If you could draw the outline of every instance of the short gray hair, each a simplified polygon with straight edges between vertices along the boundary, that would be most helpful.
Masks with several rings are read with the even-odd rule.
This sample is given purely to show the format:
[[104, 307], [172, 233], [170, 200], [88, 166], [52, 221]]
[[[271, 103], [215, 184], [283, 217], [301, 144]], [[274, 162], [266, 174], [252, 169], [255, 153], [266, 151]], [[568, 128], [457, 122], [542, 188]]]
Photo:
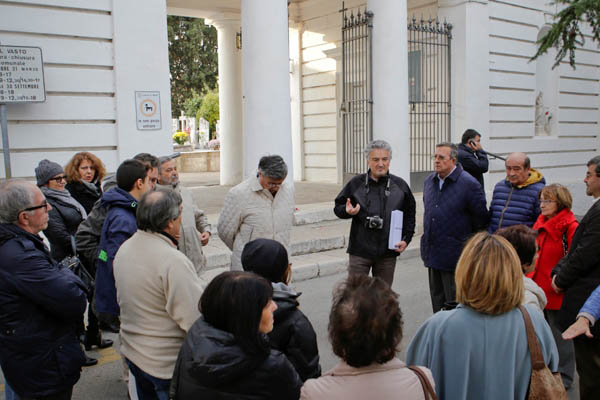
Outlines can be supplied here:
[[177, 219], [180, 214], [179, 206], [183, 203], [180, 195], [172, 189], [166, 188], [157, 188], [156, 190], [145, 193], [140, 200], [136, 214], [136, 220], [138, 229], [154, 232], [163, 232], [167, 227], [169, 222]]
[[263, 156], [260, 160], [258, 166], [258, 170], [263, 176], [268, 177], [274, 179], [285, 179], [287, 175], [288, 171], [287, 166], [285, 162], [281, 156], [277, 155], [270, 155], [268, 156]]
[[15, 224], [18, 220], [19, 213], [24, 209], [33, 206], [35, 185], [23, 180], [17, 179], [8, 179], [0, 184], [0, 223]]
[[450, 142], [443, 142], [436, 144], [436, 148], [442, 147], [446, 147], [450, 148], [450, 159], [457, 159], [458, 153], [458, 149], [456, 145]]
[[364, 152], [366, 159], [368, 159], [371, 152], [376, 149], [381, 149], [385, 150], [389, 152], [390, 160], [392, 157], [392, 149], [391, 145], [387, 142], [383, 140], [374, 140], [370, 142], [369, 142], [366, 147], [365, 146]]
[[600, 156], [596, 156], [594, 157], [588, 161], [587, 165], [588, 167], [591, 165], [595, 165], [595, 172], [597, 177], [600, 177]]

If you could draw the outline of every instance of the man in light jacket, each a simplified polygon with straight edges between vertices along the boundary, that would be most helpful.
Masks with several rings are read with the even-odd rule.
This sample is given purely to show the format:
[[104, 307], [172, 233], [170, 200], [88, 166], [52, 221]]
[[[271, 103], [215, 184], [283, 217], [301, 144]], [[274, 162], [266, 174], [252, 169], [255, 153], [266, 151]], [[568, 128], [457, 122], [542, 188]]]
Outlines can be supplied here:
[[175, 192], [179, 193], [182, 199], [182, 222], [179, 243], [178, 247], [192, 262], [198, 275], [202, 273], [206, 266], [206, 259], [201, 247], [207, 245], [211, 234], [211, 226], [208, 222], [208, 219], [203, 210], [199, 209], [196, 205], [191, 191], [180, 184], [176, 161], [172, 156], [159, 157], [158, 176], [159, 187], [166, 188], [172, 188]]
[[294, 191], [293, 184], [289, 182], [284, 182], [287, 175], [287, 165], [281, 156], [277, 155], [263, 156], [259, 162], [257, 174], [250, 177], [230, 190], [225, 198], [224, 207], [219, 217], [218, 224], [218, 233], [220, 238], [232, 251], [231, 270], [242, 270], [241, 254], [246, 243], [257, 238], [264, 238], [276, 240], [284, 245], [290, 255], [290, 234], [292, 226], [294, 207]]
[[113, 264], [118, 303], [121, 311], [121, 351], [135, 379], [139, 399], [167, 398], [171, 379], [179, 351], [183, 343], [187, 331], [200, 315], [198, 304], [203, 289], [192, 262], [176, 248], [181, 231], [182, 215], [181, 196], [172, 190], [162, 188], [148, 193], [141, 198], [136, 216], [138, 231], [119, 248]]

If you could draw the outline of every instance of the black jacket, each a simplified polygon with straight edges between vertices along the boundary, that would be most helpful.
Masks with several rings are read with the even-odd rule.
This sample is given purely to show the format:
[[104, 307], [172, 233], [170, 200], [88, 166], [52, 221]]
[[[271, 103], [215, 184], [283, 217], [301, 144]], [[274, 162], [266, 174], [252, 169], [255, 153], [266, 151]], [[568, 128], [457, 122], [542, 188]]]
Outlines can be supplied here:
[[480, 184], [483, 189], [484, 187], [484, 183], [483, 174], [487, 172], [489, 167], [489, 162], [486, 154], [481, 151], [474, 151], [466, 145], [462, 143], [458, 145], [458, 161], [463, 167], [463, 169], [476, 179]]
[[[574, 234], [568, 254], [560, 260], [554, 268], [552, 274], [557, 274], [555, 284], [560, 288], [566, 290], [559, 314], [559, 324], [562, 330], [566, 329], [574, 322], [580, 309], [593, 291], [600, 283], [600, 202], [596, 201], [584, 216]], [[600, 324], [596, 323], [591, 330], [595, 340], [600, 340]]]
[[75, 327], [81, 320], [87, 304], [82, 282], [68, 269], [59, 270], [40, 237], [29, 233], [12, 224], [0, 224], [0, 363], [7, 382], [22, 397], [34, 397], [47, 396], [67, 390], [77, 382], [80, 376], [80, 368], [86, 359], [80, 346]]
[[232, 334], [214, 328], [200, 317], [192, 326], [188, 332], [178, 357], [171, 383], [170, 399], [210, 399], [214, 400], [231, 399], [262, 399], [295, 400], [299, 398], [302, 382], [295, 370], [284, 354], [273, 349], [268, 356], [250, 356], [237, 343]]
[[56, 261], [60, 261], [68, 256], [73, 255], [71, 240], [71, 236], [74, 236], [80, 223], [83, 221], [82, 215], [76, 207], [55, 197], [46, 196], [46, 199], [52, 208], [49, 212], [49, 219], [47, 229], [43, 231], [50, 243], [51, 247], [51, 255]]
[[[338, 217], [343, 219], [352, 218], [352, 222], [348, 250], [349, 254], [374, 260], [381, 257], [395, 257], [399, 253], [388, 249], [388, 243], [392, 210], [403, 210], [403, 223], [402, 238], [408, 245], [414, 235], [415, 223], [416, 203], [408, 184], [401, 178], [391, 174], [376, 181], [369, 176], [368, 183], [368, 195], [365, 180], [367, 174], [361, 174], [352, 178], [344, 187], [335, 200], [334, 212]], [[366, 217], [375, 215], [384, 218], [383, 229], [370, 229], [365, 226]], [[354, 216], [347, 214], [345, 210], [347, 198], [350, 198], [353, 205], [360, 204], [360, 209], [358, 214]], [[389, 189], [389, 196], [385, 195], [388, 179], [391, 179]]]
[[100, 202], [102, 201], [97, 201], [86, 219], [79, 226], [75, 235], [76, 245], [78, 256], [93, 277], [96, 273], [100, 239], [103, 225], [109, 208]]
[[99, 184], [94, 184], [96, 189], [94, 190], [81, 182], [72, 182], [66, 184], [65, 189], [69, 191], [72, 197], [80, 203], [84, 208], [89, 215], [94, 205], [102, 196], [102, 192]]
[[278, 307], [274, 314], [274, 329], [268, 334], [270, 341], [271, 347], [285, 354], [298, 373], [302, 381], [313, 378], [321, 376], [321, 368], [319, 364], [319, 358], [316, 334], [311, 323], [302, 311], [298, 309], [299, 304], [297, 300], [300, 294], [293, 291], [283, 283], [273, 283], [273, 299]]

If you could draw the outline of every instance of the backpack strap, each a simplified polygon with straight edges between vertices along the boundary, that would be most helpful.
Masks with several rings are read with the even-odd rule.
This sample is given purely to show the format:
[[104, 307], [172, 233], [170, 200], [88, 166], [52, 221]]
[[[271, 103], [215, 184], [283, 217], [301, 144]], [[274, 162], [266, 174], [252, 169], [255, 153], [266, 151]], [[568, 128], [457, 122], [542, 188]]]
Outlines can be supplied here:
[[423, 388], [425, 400], [437, 400], [437, 397], [433, 388], [427, 377], [423, 371], [416, 366], [412, 365], [407, 367], [414, 372], [417, 376]]

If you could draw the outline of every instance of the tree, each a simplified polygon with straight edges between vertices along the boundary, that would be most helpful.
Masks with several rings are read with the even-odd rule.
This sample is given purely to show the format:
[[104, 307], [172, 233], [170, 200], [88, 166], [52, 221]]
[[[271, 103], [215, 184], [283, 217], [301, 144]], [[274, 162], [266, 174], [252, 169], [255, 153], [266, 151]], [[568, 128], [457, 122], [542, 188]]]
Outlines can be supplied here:
[[174, 16], [167, 16], [169, 52], [169, 59], [171, 79], [171, 94], [172, 114], [175, 119], [185, 107], [185, 101], [194, 97], [194, 91], [201, 95], [216, 87], [218, 74], [217, 41], [217, 33], [214, 27], [205, 25], [204, 19]]
[[197, 119], [203, 118], [209, 122], [209, 132], [211, 133], [216, 131], [216, 123], [219, 119], [219, 101], [218, 90], [215, 89], [209, 92], [203, 97], [201, 105], [199, 110], [196, 116]]
[[568, 5], [555, 15], [555, 21], [548, 32], [543, 37], [538, 40], [539, 47], [536, 53], [530, 60], [534, 60], [548, 51], [551, 47], [557, 47], [557, 53], [553, 67], [557, 67], [565, 56], [569, 53], [569, 62], [571, 67], [575, 68], [575, 49], [584, 45], [585, 38], [580, 26], [585, 22], [592, 27], [592, 39], [600, 44], [600, 0], [556, 0], [554, 4], [563, 4]]

